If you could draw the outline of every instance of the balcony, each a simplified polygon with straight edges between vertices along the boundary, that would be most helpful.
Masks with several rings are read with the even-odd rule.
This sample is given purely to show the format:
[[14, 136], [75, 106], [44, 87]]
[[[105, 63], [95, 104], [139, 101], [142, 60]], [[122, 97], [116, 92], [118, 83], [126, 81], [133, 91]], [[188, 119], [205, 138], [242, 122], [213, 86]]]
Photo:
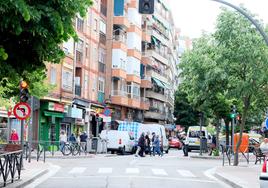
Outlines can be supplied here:
[[115, 104], [124, 106], [128, 106], [128, 101], [127, 92], [120, 90], [112, 90], [111, 95], [111, 100], [112, 104]]
[[102, 92], [98, 92], [98, 102], [100, 103], [104, 103], [105, 99], [105, 94]]
[[153, 48], [147, 49], [143, 52], [143, 56], [146, 57], [153, 57], [159, 61], [166, 65], [169, 65], [168, 58], [167, 60], [168, 56], [164, 53], [160, 50], [160, 49], [156, 47], [157, 48]]
[[113, 41], [113, 49], [120, 49], [126, 52], [127, 52], [126, 39], [126, 32], [125, 32], [121, 30], [116, 30], [115, 32], [114, 30]]
[[166, 98], [165, 95], [157, 92], [151, 91], [150, 90], [146, 92], [146, 96], [147, 98], [151, 98], [156, 99], [161, 101], [166, 102]]
[[127, 32], [133, 32], [139, 35], [140, 36], [142, 36], [142, 32], [140, 28], [139, 29], [136, 25], [132, 25], [128, 28]]
[[127, 78], [127, 74], [125, 70], [121, 68], [113, 68], [112, 71], [112, 77], [115, 77], [125, 79]]
[[125, 28], [129, 28], [130, 26], [130, 24], [128, 20], [127, 15], [123, 15], [125, 16], [114, 16], [113, 20], [113, 24], [116, 25], [121, 25], [125, 27]]
[[75, 95], [76, 95], [81, 97], [81, 86], [75, 85]]
[[153, 111], [147, 111], [144, 113], [144, 117], [148, 119], [165, 120], [165, 115], [159, 112]]
[[140, 108], [140, 101], [139, 97], [134, 97], [132, 98], [128, 98], [128, 106], [132, 108]]
[[151, 34], [150, 36], [149, 31], [148, 33], [146, 29], [143, 29], [142, 34], [142, 41], [145, 41], [149, 43], [151, 42]]
[[141, 83], [140, 87], [143, 88], [152, 88], [152, 86], [151, 77], [145, 77], [141, 79]]
[[138, 84], [141, 84], [141, 80], [140, 77], [136, 76], [138, 75], [131, 74], [127, 74], [127, 79], [126, 77], [127, 82], [134, 82]]
[[138, 1], [136, 0], [130, 0], [129, 4], [128, 2], [128, 7], [131, 8], [137, 8], [138, 6]]
[[99, 33], [99, 41], [101, 44], [106, 45], [106, 35], [102, 33]]
[[152, 65], [152, 58], [150, 56], [146, 56], [145, 53], [142, 53], [141, 63], [144, 65]]
[[127, 56], [131, 56], [136, 58], [140, 60], [141, 60], [142, 54], [141, 56], [141, 52], [136, 49], [128, 49], [127, 52]]
[[150, 106], [149, 101], [147, 98], [143, 97], [141, 97], [140, 104], [140, 108], [144, 110], [149, 110], [149, 104]]

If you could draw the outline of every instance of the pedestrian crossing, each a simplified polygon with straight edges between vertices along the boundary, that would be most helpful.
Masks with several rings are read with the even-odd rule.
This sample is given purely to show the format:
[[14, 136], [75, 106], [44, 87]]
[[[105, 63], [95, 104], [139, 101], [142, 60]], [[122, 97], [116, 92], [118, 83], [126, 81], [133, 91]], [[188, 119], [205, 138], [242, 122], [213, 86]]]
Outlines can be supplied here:
[[[147, 175], [169, 177], [167, 176], [177, 177], [192, 178], [196, 178], [199, 176], [193, 172], [189, 170], [183, 169], [173, 169], [153, 168], [141, 168], [137, 167], [125, 168], [117, 168], [103, 167], [95, 169], [90, 169], [90, 167], [86, 168], [87, 167], [73, 167], [75, 168], [68, 169], [68, 174], [73, 175], [81, 175], [81, 174], [85, 175], [85, 173], [88, 173], [96, 175], [119, 175], [117, 174], [124, 175], [130, 175], [128, 176], [135, 175]], [[200, 173], [199, 171], [199, 175], [200, 177]]]

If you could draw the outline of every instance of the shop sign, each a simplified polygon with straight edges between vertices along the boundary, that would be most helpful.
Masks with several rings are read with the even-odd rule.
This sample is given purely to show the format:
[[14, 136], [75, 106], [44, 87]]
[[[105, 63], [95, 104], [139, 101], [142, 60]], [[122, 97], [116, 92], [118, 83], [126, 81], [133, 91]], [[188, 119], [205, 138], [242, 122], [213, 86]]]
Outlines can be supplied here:
[[63, 112], [65, 111], [64, 105], [59, 103], [49, 102], [48, 105], [48, 110], [52, 111]]
[[78, 108], [72, 108], [71, 118], [72, 117], [73, 118], [77, 118], [82, 119], [83, 110]]

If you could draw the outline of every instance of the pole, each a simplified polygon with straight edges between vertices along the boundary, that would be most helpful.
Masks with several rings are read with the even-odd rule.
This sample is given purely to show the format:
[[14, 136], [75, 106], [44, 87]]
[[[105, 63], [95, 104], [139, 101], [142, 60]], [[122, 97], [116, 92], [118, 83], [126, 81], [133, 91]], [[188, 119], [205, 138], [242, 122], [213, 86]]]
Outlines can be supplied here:
[[202, 131], [202, 113], [198, 114], [200, 115], [200, 130], [199, 134], [200, 144], [200, 151], [199, 155], [202, 156], [202, 139], [201, 135]]
[[96, 137], [98, 137], [99, 133], [99, 119], [100, 118], [96, 117]]
[[31, 96], [31, 117], [30, 122], [28, 127], [29, 131], [28, 132], [29, 148], [29, 156], [28, 161], [30, 164], [31, 160], [31, 155], [32, 147], [32, 143], [33, 131], [32, 133], [33, 129], [33, 123], [34, 119], [33, 108], [34, 98], [35, 97]]
[[232, 118], [232, 151], [234, 154], [234, 118]]
[[21, 145], [22, 155], [21, 168], [23, 168], [23, 161], [24, 147], [24, 120], [21, 120]]

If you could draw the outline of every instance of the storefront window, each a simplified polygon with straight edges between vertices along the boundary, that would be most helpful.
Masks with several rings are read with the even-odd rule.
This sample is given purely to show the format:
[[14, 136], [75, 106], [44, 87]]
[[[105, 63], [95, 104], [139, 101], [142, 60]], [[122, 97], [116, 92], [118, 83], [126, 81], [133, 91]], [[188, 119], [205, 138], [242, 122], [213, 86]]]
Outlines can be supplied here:
[[0, 117], [0, 144], [5, 143], [8, 141], [8, 125], [7, 127], [8, 123], [7, 118], [3, 117]]

